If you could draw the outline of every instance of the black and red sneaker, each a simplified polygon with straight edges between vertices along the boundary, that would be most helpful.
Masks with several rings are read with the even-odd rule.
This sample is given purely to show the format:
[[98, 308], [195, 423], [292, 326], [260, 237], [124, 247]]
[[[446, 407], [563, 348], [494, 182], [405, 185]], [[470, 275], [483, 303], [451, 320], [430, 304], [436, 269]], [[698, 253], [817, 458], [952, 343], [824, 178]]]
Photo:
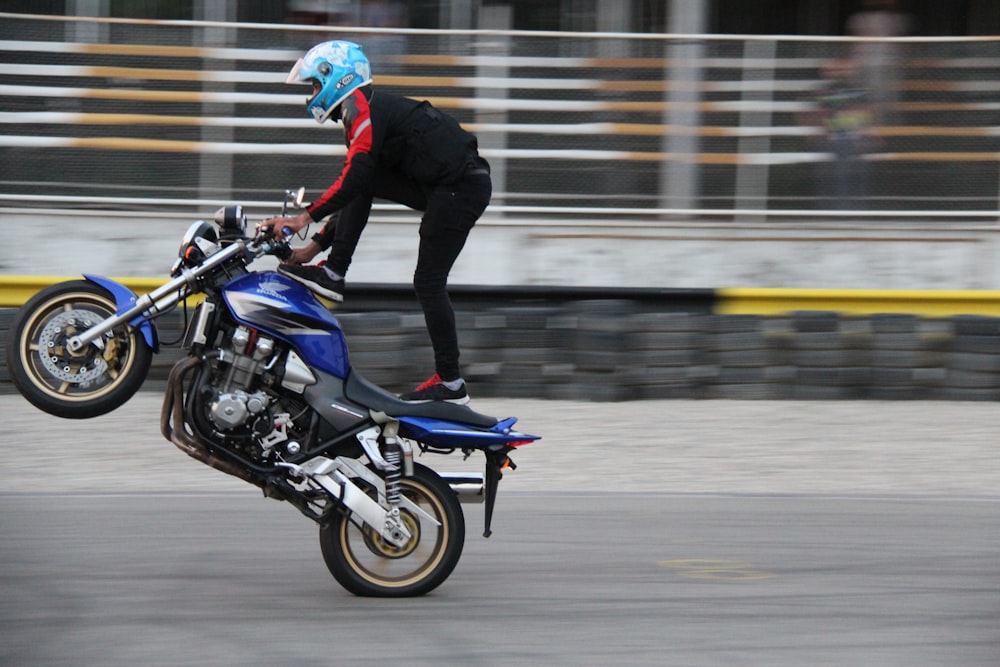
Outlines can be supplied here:
[[417, 387], [411, 392], [405, 393], [400, 396], [401, 400], [412, 402], [444, 401], [462, 405], [468, 404], [470, 400], [464, 380], [457, 389], [449, 389], [444, 383], [439, 375], [435, 373], [432, 377]]
[[301, 283], [314, 292], [336, 302], [342, 302], [345, 283], [343, 279], [336, 280], [331, 277], [321, 265], [302, 265], [280, 264], [277, 271], [282, 274]]

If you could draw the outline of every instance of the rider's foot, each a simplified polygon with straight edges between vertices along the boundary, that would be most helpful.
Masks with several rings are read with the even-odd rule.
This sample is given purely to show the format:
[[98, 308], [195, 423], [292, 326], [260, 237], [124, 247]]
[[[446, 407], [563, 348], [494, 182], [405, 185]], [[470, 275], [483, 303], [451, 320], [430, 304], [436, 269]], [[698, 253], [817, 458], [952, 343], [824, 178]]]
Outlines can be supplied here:
[[321, 266], [286, 264], [282, 264], [277, 268], [278, 272], [304, 285], [313, 291], [335, 302], [342, 302], [345, 283], [343, 279], [335, 279]]
[[469, 403], [470, 399], [464, 380], [460, 379], [452, 382], [444, 382], [436, 372], [431, 378], [417, 387], [414, 391], [402, 394], [400, 398], [405, 401], [414, 402], [437, 401], [444, 401], [462, 405]]

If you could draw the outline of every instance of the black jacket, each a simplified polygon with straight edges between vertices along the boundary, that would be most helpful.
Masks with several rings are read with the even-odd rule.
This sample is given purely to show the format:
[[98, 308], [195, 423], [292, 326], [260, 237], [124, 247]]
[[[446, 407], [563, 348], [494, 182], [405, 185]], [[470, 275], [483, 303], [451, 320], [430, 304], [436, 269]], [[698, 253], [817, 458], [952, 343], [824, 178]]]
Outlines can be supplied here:
[[434, 108], [430, 103], [382, 92], [368, 86], [353, 92], [343, 103], [342, 118], [348, 151], [344, 166], [338, 178], [308, 209], [313, 220], [319, 220], [342, 208], [360, 194], [370, 191], [376, 168], [396, 171], [414, 182], [428, 186], [443, 185], [459, 181], [468, 167], [479, 162], [475, 136], [463, 130], [454, 118]]

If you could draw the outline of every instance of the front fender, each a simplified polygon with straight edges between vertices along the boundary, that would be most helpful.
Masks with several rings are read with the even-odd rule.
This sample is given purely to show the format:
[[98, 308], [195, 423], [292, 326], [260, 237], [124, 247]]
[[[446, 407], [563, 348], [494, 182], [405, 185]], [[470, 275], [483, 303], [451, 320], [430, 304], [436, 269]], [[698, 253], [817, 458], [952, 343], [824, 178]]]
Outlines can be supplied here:
[[[115, 300], [119, 314], [133, 306], [139, 297], [127, 287], [107, 278], [90, 274], [83, 274], [84, 278], [109, 291]], [[155, 352], [159, 352], [159, 343], [157, 330], [151, 321], [145, 319], [140, 315], [130, 320], [129, 324], [135, 327], [140, 331], [149, 347]]]

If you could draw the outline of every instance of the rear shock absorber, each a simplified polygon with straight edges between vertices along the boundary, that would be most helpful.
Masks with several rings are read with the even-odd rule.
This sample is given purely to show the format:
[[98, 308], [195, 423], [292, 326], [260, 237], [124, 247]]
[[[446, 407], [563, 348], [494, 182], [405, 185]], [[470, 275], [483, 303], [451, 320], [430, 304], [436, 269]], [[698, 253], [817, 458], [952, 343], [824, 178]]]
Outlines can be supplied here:
[[401, 499], [401, 478], [402, 474], [401, 465], [401, 455], [400, 448], [397, 442], [388, 442], [385, 447], [384, 458], [392, 467], [386, 471], [385, 477], [386, 491], [386, 499], [391, 507], [397, 507]]

